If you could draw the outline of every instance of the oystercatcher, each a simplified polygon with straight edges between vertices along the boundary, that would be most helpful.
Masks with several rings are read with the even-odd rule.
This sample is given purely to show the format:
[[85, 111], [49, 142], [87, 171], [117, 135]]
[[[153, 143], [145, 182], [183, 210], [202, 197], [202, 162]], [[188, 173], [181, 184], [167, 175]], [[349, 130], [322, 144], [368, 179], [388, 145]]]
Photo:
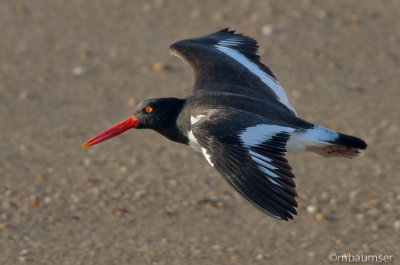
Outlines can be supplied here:
[[343, 157], [352, 158], [359, 153], [358, 149], [365, 149], [367, 144], [359, 138], [339, 133], [319, 125], [307, 122], [298, 117], [272, 71], [261, 62], [257, 52], [258, 46], [256, 40], [226, 29], [201, 37], [179, 41], [170, 46], [170, 52], [186, 62], [194, 71], [195, 79], [193, 93], [185, 98], [167, 98], [147, 99], [138, 104], [132, 116], [82, 144], [86, 147], [99, 143], [133, 128], [140, 129], [152, 129], [173, 141], [188, 145], [201, 152], [211, 166], [215, 168], [236, 191], [261, 210], [275, 217], [286, 220], [294, 218], [297, 206], [294, 176], [285, 156], [286, 152], [298, 152], [311, 151], [326, 157]]

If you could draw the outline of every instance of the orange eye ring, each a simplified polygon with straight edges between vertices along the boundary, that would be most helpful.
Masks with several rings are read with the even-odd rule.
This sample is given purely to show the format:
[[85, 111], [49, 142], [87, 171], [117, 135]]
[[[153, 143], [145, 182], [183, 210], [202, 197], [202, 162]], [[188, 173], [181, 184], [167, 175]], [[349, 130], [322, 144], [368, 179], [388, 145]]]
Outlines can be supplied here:
[[153, 112], [153, 107], [151, 106], [147, 106], [144, 108], [144, 112], [148, 114]]

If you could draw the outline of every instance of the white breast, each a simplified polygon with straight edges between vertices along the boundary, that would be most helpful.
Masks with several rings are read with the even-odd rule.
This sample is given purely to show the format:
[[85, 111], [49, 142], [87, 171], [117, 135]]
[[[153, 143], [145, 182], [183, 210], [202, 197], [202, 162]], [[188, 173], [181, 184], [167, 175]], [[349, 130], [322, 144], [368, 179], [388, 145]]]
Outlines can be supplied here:
[[[189, 142], [189, 146], [193, 148], [195, 150], [199, 152], [203, 151], [202, 150], [201, 147], [198, 142], [196, 138], [194, 136], [191, 130], [189, 130], [188, 133]], [[191, 116], [191, 126], [192, 126], [196, 123], [201, 120], [206, 116], [204, 115], [199, 115], [195, 116]]]

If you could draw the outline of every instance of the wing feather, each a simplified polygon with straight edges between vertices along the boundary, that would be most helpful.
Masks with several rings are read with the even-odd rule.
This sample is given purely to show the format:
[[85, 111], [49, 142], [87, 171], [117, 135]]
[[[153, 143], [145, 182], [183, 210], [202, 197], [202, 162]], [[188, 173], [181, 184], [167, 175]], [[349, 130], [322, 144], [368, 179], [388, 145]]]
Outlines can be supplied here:
[[[272, 129], [263, 137], [259, 135], [254, 135], [253, 145], [250, 146], [245, 144], [241, 136], [248, 126], [254, 126], [246, 113], [237, 112], [221, 113], [220, 109], [192, 126], [191, 131], [198, 142], [207, 155], [206, 157], [212, 166], [218, 170], [228, 183], [232, 185], [235, 190], [261, 210], [266, 212], [273, 216], [286, 220], [293, 219], [293, 215], [297, 214], [296, 210], [297, 204], [296, 200], [297, 194], [295, 189], [294, 176], [288, 163], [284, 156], [286, 153], [286, 144], [290, 136], [289, 132], [285, 131], [280, 126], [265, 124]], [[239, 126], [233, 127], [223, 126], [232, 122], [237, 119], [243, 121]], [[246, 140], [251, 137], [248, 130], [246, 133]], [[250, 130], [254, 133], [258, 130]]]
[[[230, 84], [233, 90], [235, 86], [245, 87], [248, 89], [256, 90], [268, 96], [269, 99], [278, 101], [286, 107], [291, 113], [296, 114], [294, 109], [290, 104], [283, 90], [272, 71], [260, 61], [260, 57], [257, 53], [258, 47], [257, 42], [253, 39], [226, 29], [225, 29], [202, 37], [183, 40], [172, 44], [170, 47], [170, 52], [186, 62], [191, 67], [195, 74], [194, 90], [208, 89], [212, 89], [214, 84]], [[237, 93], [243, 93], [240, 89]]]

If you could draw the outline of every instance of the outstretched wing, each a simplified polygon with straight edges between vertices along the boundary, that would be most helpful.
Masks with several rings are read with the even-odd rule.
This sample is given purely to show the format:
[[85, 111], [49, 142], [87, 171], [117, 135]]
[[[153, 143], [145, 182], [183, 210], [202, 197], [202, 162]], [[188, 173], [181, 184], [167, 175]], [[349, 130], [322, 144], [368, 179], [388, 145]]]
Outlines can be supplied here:
[[286, 96], [282, 88], [271, 70], [266, 66], [260, 62], [260, 58], [257, 52], [258, 47], [257, 42], [253, 39], [226, 29], [218, 32], [198, 38], [183, 40], [175, 43], [170, 46], [170, 52], [189, 64], [195, 74], [194, 90], [205, 89], [212, 89], [220, 86], [215, 84], [232, 85], [232, 90], [236, 86], [244, 87], [256, 90], [272, 99], [279, 101], [295, 114], [294, 108], [290, 105]]
[[[191, 132], [201, 147], [203, 153], [209, 163], [218, 170], [227, 181], [240, 194], [259, 208], [273, 216], [286, 220], [293, 219], [293, 215], [297, 214], [296, 210], [297, 204], [295, 198], [297, 194], [295, 189], [294, 176], [285, 157], [287, 142], [294, 128], [270, 124], [255, 124], [254, 119], [249, 119], [246, 113], [232, 111], [228, 113], [217, 111], [192, 125]], [[235, 123], [234, 127], [225, 125]]]

